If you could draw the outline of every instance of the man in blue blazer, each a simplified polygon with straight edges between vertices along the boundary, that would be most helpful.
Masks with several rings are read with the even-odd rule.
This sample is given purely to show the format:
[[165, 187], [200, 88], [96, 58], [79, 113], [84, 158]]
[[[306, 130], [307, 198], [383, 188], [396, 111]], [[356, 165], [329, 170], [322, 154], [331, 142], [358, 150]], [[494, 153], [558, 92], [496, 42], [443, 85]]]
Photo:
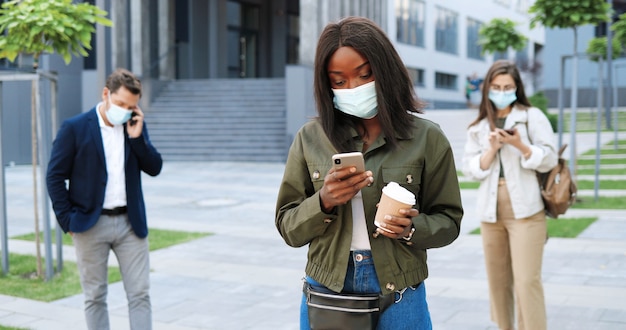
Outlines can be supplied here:
[[141, 180], [141, 171], [153, 176], [159, 175], [162, 167], [162, 158], [150, 141], [143, 113], [138, 105], [141, 95], [141, 83], [131, 72], [119, 68], [109, 76], [102, 92], [102, 101], [89, 111], [66, 120], [62, 125], [54, 142], [47, 172], [47, 186], [57, 220], [63, 231], [73, 236], [82, 288], [85, 296], [85, 316], [89, 329], [110, 329], [106, 299], [107, 291], [107, 267], [109, 251], [113, 250], [118, 260], [128, 301], [131, 329], [152, 329], [151, 306], [149, 292], [149, 250], [147, 236], [148, 232]]

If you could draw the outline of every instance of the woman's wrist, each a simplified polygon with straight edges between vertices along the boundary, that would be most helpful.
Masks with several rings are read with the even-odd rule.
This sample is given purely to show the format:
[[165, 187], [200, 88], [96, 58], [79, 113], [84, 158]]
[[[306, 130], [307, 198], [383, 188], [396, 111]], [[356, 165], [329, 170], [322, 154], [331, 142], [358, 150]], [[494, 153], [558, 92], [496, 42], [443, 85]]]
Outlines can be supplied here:
[[400, 237], [404, 240], [409, 241], [411, 240], [413, 235], [415, 231], [415, 228], [412, 224], [411, 226], [407, 228], [410, 228], [410, 230], [407, 234], [402, 237]]
[[332, 214], [336, 212], [335, 206], [329, 206], [331, 207], [326, 206], [320, 193], [319, 201], [320, 207], [323, 213], [324, 212], [326, 214]]
[[528, 159], [532, 154], [532, 150], [529, 146], [523, 145], [522, 148], [519, 148], [522, 155], [524, 159]]

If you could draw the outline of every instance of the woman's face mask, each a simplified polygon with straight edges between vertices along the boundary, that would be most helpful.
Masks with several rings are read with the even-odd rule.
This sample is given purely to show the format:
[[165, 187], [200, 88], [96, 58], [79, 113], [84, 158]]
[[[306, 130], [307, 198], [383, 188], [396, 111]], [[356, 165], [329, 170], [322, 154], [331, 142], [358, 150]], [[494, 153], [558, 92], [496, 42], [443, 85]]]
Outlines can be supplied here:
[[109, 99], [109, 108], [106, 113], [107, 118], [110, 123], [114, 125], [121, 125], [127, 122], [131, 117], [132, 111], [121, 107], [112, 103], [111, 98], [111, 94], [109, 91], [108, 101]]
[[493, 102], [497, 109], [502, 109], [506, 108], [513, 103], [517, 99], [516, 94], [516, 90], [515, 89], [508, 91], [499, 91], [489, 90], [489, 99]]
[[376, 116], [378, 112], [377, 107], [377, 98], [375, 86], [375, 81], [370, 82], [351, 89], [332, 89], [334, 96], [333, 102], [336, 108], [345, 113], [354, 116], [364, 119], [370, 119]]

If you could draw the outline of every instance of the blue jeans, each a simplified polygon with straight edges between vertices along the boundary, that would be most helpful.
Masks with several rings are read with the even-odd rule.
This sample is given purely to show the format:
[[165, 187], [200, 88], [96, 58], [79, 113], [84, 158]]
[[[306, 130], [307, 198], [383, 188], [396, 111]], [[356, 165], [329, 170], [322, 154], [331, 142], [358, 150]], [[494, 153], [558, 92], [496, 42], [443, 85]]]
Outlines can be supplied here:
[[[422, 281], [417, 287], [410, 287], [395, 293], [396, 300], [380, 317], [377, 330], [400, 330], [404, 329], [419, 330], [432, 330], [432, 325], [426, 299], [425, 285]], [[358, 293], [379, 293], [381, 292], [376, 272], [370, 251], [355, 251], [350, 254], [347, 274], [345, 279], [343, 292]], [[308, 307], [306, 303], [306, 295], [303, 293], [300, 312], [300, 330], [309, 330]], [[307, 275], [306, 281], [319, 290], [324, 291], [333, 292]], [[365, 256], [360, 262], [354, 257], [358, 254]]]

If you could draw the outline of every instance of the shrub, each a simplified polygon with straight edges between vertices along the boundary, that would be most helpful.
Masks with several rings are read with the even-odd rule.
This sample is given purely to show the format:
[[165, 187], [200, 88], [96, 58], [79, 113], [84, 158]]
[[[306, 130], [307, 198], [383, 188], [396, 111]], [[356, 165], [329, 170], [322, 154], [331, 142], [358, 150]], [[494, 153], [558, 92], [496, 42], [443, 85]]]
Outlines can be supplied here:
[[542, 91], [539, 91], [534, 94], [528, 98], [528, 99], [532, 106], [539, 108], [546, 116], [550, 122], [554, 132], [557, 132], [558, 122], [558, 115], [552, 114], [547, 113], [548, 98], [544, 95]]

